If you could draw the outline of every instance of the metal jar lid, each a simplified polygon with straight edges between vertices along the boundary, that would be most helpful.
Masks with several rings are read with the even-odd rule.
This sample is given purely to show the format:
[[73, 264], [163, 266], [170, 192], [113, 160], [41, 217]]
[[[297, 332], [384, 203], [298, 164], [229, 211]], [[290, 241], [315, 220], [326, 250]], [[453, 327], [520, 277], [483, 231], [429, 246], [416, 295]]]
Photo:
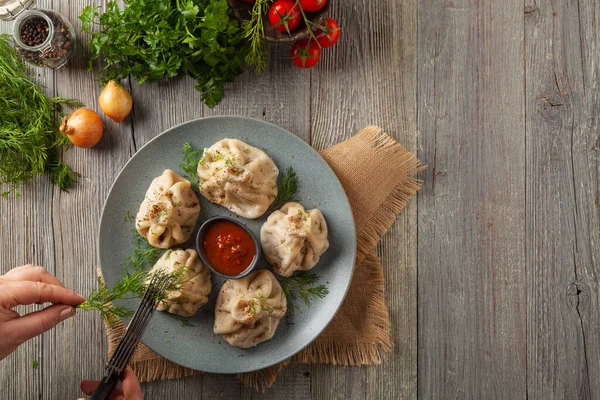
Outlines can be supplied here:
[[15, 18], [21, 13], [26, 10], [34, 8], [36, 4], [36, 0], [0, 0], [0, 20], [7, 21], [13, 20]]

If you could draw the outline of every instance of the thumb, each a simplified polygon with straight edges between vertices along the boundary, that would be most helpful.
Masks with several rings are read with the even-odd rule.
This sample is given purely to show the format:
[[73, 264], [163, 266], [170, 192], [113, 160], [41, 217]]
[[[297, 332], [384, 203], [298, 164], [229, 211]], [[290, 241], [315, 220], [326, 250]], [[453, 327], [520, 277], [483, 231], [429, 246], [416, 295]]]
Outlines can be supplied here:
[[11, 331], [17, 336], [16, 339], [22, 343], [51, 329], [62, 321], [75, 315], [75, 310], [72, 306], [62, 305], [52, 305], [42, 310], [30, 313], [11, 321], [8, 325], [12, 328]]

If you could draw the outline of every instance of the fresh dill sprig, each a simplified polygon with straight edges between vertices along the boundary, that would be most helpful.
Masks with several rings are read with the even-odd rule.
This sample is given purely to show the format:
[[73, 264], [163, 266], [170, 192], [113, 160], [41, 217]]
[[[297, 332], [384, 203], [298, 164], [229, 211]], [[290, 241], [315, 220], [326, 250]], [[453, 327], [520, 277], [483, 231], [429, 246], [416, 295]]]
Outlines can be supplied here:
[[325, 285], [313, 286], [320, 279], [317, 275], [306, 272], [301, 272], [296, 275], [291, 277], [285, 278], [281, 282], [283, 290], [289, 302], [299, 297], [301, 298], [308, 308], [312, 299], [319, 298], [324, 298], [329, 292], [328, 288]]
[[251, 15], [251, 19], [243, 23], [243, 35], [250, 43], [250, 49], [245, 58], [246, 63], [250, 66], [255, 68], [256, 73], [259, 74], [263, 72], [267, 65], [268, 47], [264, 37], [264, 32], [263, 17], [269, 9], [268, 2], [271, 0], [256, 0], [250, 13]]
[[[146, 290], [149, 267], [155, 264], [160, 255], [161, 250], [150, 245], [146, 239], [133, 230], [134, 234], [134, 243], [132, 254], [121, 264], [122, 270], [121, 277], [113, 287], [109, 289], [105, 284], [101, 278], [98, 278], [98, 288], [90, 293], [86, 301], [77, 307], [89, 311], [95, 310], [99, 312], [101, 316], [110, 326], [119, 320], [133, 315], [133, 311], [125, 307], [112, 304], [116, 300], [120, 300], [137, 298], [141, 298]], [[125, 221], [132, 218], [127, 210]]]
[[284, 204], [291, 201], [296, 201], [295, 195], [298, 189], [298, 180], [297, 175], [294, 169], [291, 166], [286, 169], [286, 172], [282, 173], [279, 180], [278, 187], [278, 192], [276, 197], [272, 205], [273, 208], [278, 208]]
[[156, 263], [162, 251], [160, 248], [156, 248], [149, 244], [147, 240], [136, 231], [132, 230], [134, 233], [134, 245], [132, 253], [121, 265], [124, 273], [134, 273], [141, 270], [144, 271]]
[[190, 143], [187, 142], [183, 144], [182, 151], [183, 159], [179, 166], [184, 172], [185, 177], [193, 184], [196, 185], [198, 181], [197, 171], [199, 162], [202, 158], [204, 153], [203, 149], [198, 150], [194, 149]]
[[76, 182], [78, 175], [66, 164], [61, 161], [61, 149], [69, 144], [68, 138], [58, 130], [58, 123], [66, 114], [64, 108], [76, 108], [82, 105], [76, 100], [57, 97], [48, 97], [40, 86], [36, 85], [27, 74], [27, 67], [19, 58], [8, 35], [2, 34], [0, 40], [0, 196], [6, 197], [11, 193], [18, 193], [20, 186], [30, 181], [35, 177], [46, 172], [51, 175], [51, 181], [64, 191], [68, 191]]
[[191, 324], [188, 319], [180, 318], [179, 317], [180, 326], [185, 327], [192, 327], [195, 326]]
[[99, 312], [102, 318], [111, 326], [119, 320], [133, 315], [134, 311], [122, 306], [111, 304], [115, 300], [136, 298], [142, 296], [146, 287], [144, 279], [145, 275], [143, 270], [133, 274], [125, 274], [110, 290], [98, 276], [98, 288], [91, 293], [86, 301], [76, 307], [88, 311], [94, 310]]

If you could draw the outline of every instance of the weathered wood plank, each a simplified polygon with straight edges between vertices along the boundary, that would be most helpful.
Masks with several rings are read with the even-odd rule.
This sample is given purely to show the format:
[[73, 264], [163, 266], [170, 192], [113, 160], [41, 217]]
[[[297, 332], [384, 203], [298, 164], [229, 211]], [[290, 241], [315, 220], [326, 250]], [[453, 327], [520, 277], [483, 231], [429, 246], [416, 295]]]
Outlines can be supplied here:
[[265, 120], [288, 130], [306, 141], [310, 139], [310, 79], [293, 65], [289, 59], [289, 45], [272, 46], [267, 69], [262, 75], [257, 75], [252, 71], [247, 71], [230, 85], [222, 102], [213, 109], [206, 109], [205, 116], [220, 115], [240, 115]]
[[[332, 48], [323, 50], [321, 61], [313, 71], [311, 84], [312, 88], [311, 128], [313, 148], [321, 149], [348, 138], [367, 125], [378, 124], [410, 150], [416, 152], [416, 65], [415, 60], [416, 38], [416, 1], [380, 2], [354, 0], [332, 4], [331, 16], [340, 23], [342, 30], [338, 44]], [[379, 248], [385, 272], [388, 307], [391, 315], [393, 340], [396, 344], [393, 353], [381, 366], [370, 368], [348, 368], [317, 366], [311, 368], [312, 391], [315, 399], [338, 392], [343, 397], [366, 398], [416, 398], [417, 387], [416, 300], [416, 203], [413, 203], [399, 218]]]
[[[67, 67], [54, 73], [55, 93], [61, 96], [78, 98], [89, 108], [97, 110], [105, 124], [104, 136], [100, 144], [92, 149], [71, 148], [64, 153], [64, 159], [81, 174], [80, 183], [70, 193], [62, 193], [55, 187], [52, 200], [52, 226], [54, 234], [55, 257], [54, 262], [56, 275], [65, 285], [85, 295], [96, 287], [97, 255], [97, 235], [101, 210], [108, 191], [114, 179], [131, 154], [132, 140], [130, 124], [116, 125], [100, 111], [97, 100], [101, 90], [93, 73], [86, 71], [87, 61], [84, 43], [87, 38], [81, 32], [78, 16], [84, 6], [94, 2], [88, 1], [55, 2], [52, 7], [69, 19], [79, 36], [73, 56]], [[79, 312], [77, 316], [54, 329], [44, 342], [44, 351], [49, 361], [43, 365], [44, 377], [43, 381], [44, 397], [63, 398], [77, 398], [82, 394], [79, 387], [80, 379], [99, 379], [103, 374], [103, 367], [106, 360], [106, 343], [103, 325], [96, 313]]]
[[418, 122], [420, 134], [420, 158], [430, 166], [423, 174], [425, 184], [418, 197], [418, 256], [419, 274], [418, 297], [419, 326], [418, 335], [418, 369], [419, 397], [472, 399], [491, 398], [520, 399], [526, 396], [525, 233], [525, 165], [523, 65], [523, 3], [515, 0], [496, 2], [421, 0], [418, 9]]
[[[23, 187], [20, 198], [12, 196], [6, 199], [0, 199], [0, 213], [3, 229], [0, 229], [0, 237], [4, 245], [0, 254], [0, 273], [4, 273], [17, 266], [29, 263], [45, 266], [51, 273], [56, 273], [54, 260], [55, 254], [52, 226], [52, 202], [48, 200], [53, 198], [53, 186], [47, 176], [41, 176]], [[45, 391], [44, 384], [53, 356], [47, 343], [52, 334], [47, 333], [25, 343], [14, 353], [0, 363], [0, 391], [8, 398], [24, 398], [41, 397]], [[56, 92], [52, 71], [31, 67], [29, 71], [35, 82], [46, 87], [46, 93], [53, 96]], [[17, 311], [22, 314], [44, 308], [43, 306], [18, 307]], [[0, 22], [0, 33], [11, 33], [12, 24]], [[41, 0], [39, 3], [41, 8], [51, 8], [52, 0]], [[38, 361], [38, 367], [33, 369], [33, 361]], [[24, 377], [15, 381], [15, 376]], [[25, 380], [28, 385], [22, 385]]]
[[278, 378], [273, 387], [268, 390], [264, 393], [251, 392], [251, 399], [270, 400], [288, 399], [293, 400], [298, 400], [311, 399], [311, 389], [309, 369], [309, 365], [290, 365], [282, 370]]
[[526, 64], [527, 218], [528, 352], [528, 395], [532, 398], [557, 399], [600, 399], [600, 332], [600, 291], [598, 268], [600, 256], [599, 233], [600, 229], [598, 139], [599, 124], [597, 116], [600, 106], [597, 88], [600, 82], [597, 29], [600, 19], [596, 1], [567, 2], [528, 1], [526, 5]]

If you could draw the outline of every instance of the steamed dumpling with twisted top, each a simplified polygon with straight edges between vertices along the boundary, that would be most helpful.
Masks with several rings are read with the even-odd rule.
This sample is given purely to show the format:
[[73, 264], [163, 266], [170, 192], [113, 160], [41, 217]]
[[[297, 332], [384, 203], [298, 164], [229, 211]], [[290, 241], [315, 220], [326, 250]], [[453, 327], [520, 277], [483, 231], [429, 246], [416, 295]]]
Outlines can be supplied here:
[[329, 247], [327, 223], [319, 209], [305, 210], [303, 206], [294, 202], [288, 202], [280, 209], [271, 214], [261, 228], [261, 243], [264, 254], [267, 260], [273, 267], [276, 273], [285, 277], [289, 277], [296, 271], [309, 271], [318, 263], [321, 256]]
[[263, 151], [236, 139], [223, 139], [204, 151], [204, 155], [200, 161], [197, 170], [200, 181], [200, 190], [203, 196], [213, 203], [220, 204], [236, 214], [245, 218], [254, 219], [259, 217], [265, 213], [277, 195], [277, 179], [279, 171], [272, 159]]
[[168, 248], [174, 245], [186, 242], [190, 237], [193, 231], [200, 213], [200, 203], [189, 181], [171, 170], [167, 169], [158, 177], [153, 180], [138, 211], [136, 218], [136, 228], [140, 235], [144, 236], [152, 246], [160, 248]]
[[167, 250], [149, 272], [149, 276], [158, 271], [162, 271], [168, 274], [170, 274], [177, 270], [186, 268], [182, 273], [180, 280], [181, 283], [177, 290], [168, 291], [165, 300], [161, 301], [157, 308], [160, 312], [166, 310], [170, 313], [185, 317], [189, 317], [195, 314], [198, 309], [208, 301], [208, 296], [212, 288], [211, 275], [209, 270], [201, 261], [196, 251], [192, 249]]
[[222, 286], [216, 302], [214, 333], [219, 334], [231, 345], [242, 348], [248, 348], [271, 339], [275, 333], [281, 319], [287, 313], [287, 300], [278, 281], [270, 271], [264, 270], [258, 270], [241, 279], [229, 280]]

